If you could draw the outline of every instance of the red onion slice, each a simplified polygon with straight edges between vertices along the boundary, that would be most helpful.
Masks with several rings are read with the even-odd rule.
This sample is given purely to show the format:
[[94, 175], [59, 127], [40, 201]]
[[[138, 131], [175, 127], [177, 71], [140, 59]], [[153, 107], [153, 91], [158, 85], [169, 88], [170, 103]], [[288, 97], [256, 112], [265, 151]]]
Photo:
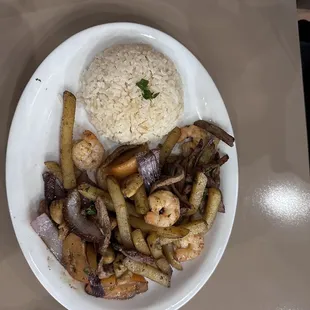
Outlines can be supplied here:
[[57, 228], [49, 217], [44, 213], [39, 216], [33, 221], [32, 220], [31, 225], [34, 230], [41, 238], [46, 245], [59, 262], [63, 261], [62, 260], [62, 242], [58, 237], [58, 230]]
[[159, 160], [160, 150], [158, 149], [155, 149], [151, 150], [147, 153], [141, 153], [136, 156], [138, 165], [138, 170], [144, 181], [144, 184], [146, 188], [146, 191], [149, 192], [152, 185], [155, 182], [159, 179], [160, 175], [160, 169]]

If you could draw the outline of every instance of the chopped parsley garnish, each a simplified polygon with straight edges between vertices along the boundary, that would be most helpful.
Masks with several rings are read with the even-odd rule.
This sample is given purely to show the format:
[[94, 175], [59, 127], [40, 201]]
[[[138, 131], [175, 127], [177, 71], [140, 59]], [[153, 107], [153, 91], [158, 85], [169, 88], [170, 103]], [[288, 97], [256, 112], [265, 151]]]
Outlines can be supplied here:
[[208, 189], [205, 189], [204, 193], [203, 194], [203, 200], [205, 200], [207, 198], [208, 194]]
[[144, 79], [141, 79], [140, 81], [135, 84], [141, 89], [143, 98], [148, 100], [156, 98], [159, 94], [159, 92], [157, 93], [151, 92], [149, 88], [148, 87], [149, 81]]
[[92, 215], [96, 215], [97, 213], [96, 209], [94, 204], [90, 205], [86, 210], [85, 208], [85, 214], [90, 216]]

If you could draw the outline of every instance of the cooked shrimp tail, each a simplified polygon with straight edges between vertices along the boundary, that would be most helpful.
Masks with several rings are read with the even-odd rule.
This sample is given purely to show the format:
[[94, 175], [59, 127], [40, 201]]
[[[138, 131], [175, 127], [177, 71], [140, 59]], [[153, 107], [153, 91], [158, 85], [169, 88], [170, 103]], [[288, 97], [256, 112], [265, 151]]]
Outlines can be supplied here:
[[73, 147], [72, 156], [74, 163], [78, 169], [83, 170], [92, 170], [97, 169], [100, 165], [103, 159], [104, 153], [104, 148], [96, 136], [89, 130], [85, 130], [82, 136], [82, 140], [76, 143]]
[[149, 199], [150, 212], [147, 213], [144, 218], [146, 223], [159, 227], [168, 227], [173, 225], [179, 219], [180, 215], [180, 203], [178, 198], [172, 193], [169, 191], [162, 190], [155, 192], [149, 196], [148, 201]]
[[175, 242], [176, 247], [175, 254], [176, 259], [180, 262], [184, 262], [195, 258], [200, 255], [204, 247], [204, 239], [202, 235], [201, 234], [193, 235], [191, 234]]

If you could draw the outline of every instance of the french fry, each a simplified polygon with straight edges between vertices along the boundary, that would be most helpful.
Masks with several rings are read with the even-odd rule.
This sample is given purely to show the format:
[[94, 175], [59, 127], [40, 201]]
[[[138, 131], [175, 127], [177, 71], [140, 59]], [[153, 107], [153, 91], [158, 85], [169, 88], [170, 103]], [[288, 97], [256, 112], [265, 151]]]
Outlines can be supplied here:
[[113, 263], [113, 262], [115, 259], [115, 253], [112, 247], [110, 245], [105, 251], [102, 256], [100, 262], [105, 265]]
[[149, 210], [149, 204], [148, 199], [144, 185], [142, 185], [136, 192], [133, 197], [134, 199], [136, 212], [139, 214], [145, 215]]
[[146, 242], [142, 232], [140, 229], [137, 229], [132, 232], [132, 239], [136, 249], [140, 252], [146, 255], [151, 255], [150, 249], [149, 248], [147, 242]]
[[129, 222], [129, 217], [127, 207], [122, 193], [120, 189], [120, 187], [118, 183], [114, 177], [109, 176], [107, 179], [107, 184], [109, 193], [112, 199], [115, 209], [118, 226], [120, 233], [122, 244], [127, 248], [134, 248], [134, 247], [131, 236], [131, 228]]
[[127, 177], [122, 181], [121, 190], [124, 196], [129, 198], [135, 195], [138, 190], [143, 184], [143, 180], [141, 176], [137, 173], [130, 175]]
[[156, 263], [159, 269], [169, 276], [172, 276], [172, 269], [169, 263], [165, 257], [162, 257], [158, 259], [157, 258]]
[[140, 263], [132, 260], [127, 257], [126, 257], [123, 262], [126, 267], [132, 272], [150, 279], [166, 287], [170, 287], [171, 277], [156, 268], [151, 266], [147, 264]]
[[206, 175], [202, 172], [197, 172], [193, 185], [190, 197], [189, 202], [191, 206], [191, 209], [187, 211], [187, 215], [191, 215], [195, 214], [198, 210], [200, 205], [203, 198], [204, 192], [207, 185], [208, 179]]
[[153, 232], [147, 238], [147, 242], [151, 253], [154, 258], [157, 259], [163, 256], [162, 247], [160, 244], [158, 235], [157, 234]]
[[141, 229], [142, 232], [148, 233], [152, 232], [156, 232], [159, 237], [163, 237], [167, 238], [176, 239], [184, 237], [189, 233], [189, 229], [185, 227], [177, 226], [165, 227], [167, 228], [158, 227], [145, 223], [145, 221], [141, 218], [130, 216], [129, 219], [130, 224], [133, 228], [137, 229]]
[[75, 118], [76, 103], [76, 99], [74, 95], [68, 91], [63, 92], [63, 112], [61, 126], [61, 140], [60, 147], [61, 167], [63, 180], [63, 184], [65, 189], [72, 189], [76, 187], [76, 182], [74, 164], [72, 158], [72, 149], [73, 143], [72, 139], [73, 133], [73, 129]]
[[175, 127], [168, 135], [165, 141], [160, 149], [160, 163], [161, 167], [165, 162], [167, 158], [171, 153], [174, 147], [177, 143], [181, 135], [181, 131], [179, 127]]
[[215, 220], [222, 199], [222, 195], [220, 190], [216, 188], [209, 188], [208, 191], [208, 199], [206, 205], [205, 213], [203, 214], [203, 218], [207, 224], [208, 231], [209, 230], [210, 230]]
[[180, 263], [175, 259], [174, 254], [173, 245], [171, 244], [167, 244], [163, 246], [163, 251], [165, 256], [167, 260], [171, 266], [178, 270], [183, 270], [181, 263]]

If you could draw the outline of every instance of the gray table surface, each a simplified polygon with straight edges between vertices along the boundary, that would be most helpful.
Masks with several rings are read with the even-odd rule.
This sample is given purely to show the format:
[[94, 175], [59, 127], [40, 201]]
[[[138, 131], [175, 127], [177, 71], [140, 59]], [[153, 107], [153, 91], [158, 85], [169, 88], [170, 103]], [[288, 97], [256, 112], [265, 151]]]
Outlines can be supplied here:
[[240, 171], [240, 186], [238, 206], [234, 227], [227, 249], [215, 272], [205, 286], [183, 309], [243, 310], [310, 310], [309, 288], [310, 284], [310, 243], [309, 202], [310, 194], [305, 119], [298, 40], [297, 34], [295, 1], [285, 0], [220, 0], [216, 1], [194, 0], [88, 0], [0, 0], [0, 95], [1, 100], [0, 133], [1, 184], [0, 189], [0, 267], [1, 273], [0, 308], [14, 310], [62, 310], [62, 306], [49, 295], [32, 274], [20, 250], [13, 231], [7, 205], [4, 176], [6, 143], [12, 117], [23, 88], [40, 62], [58, 45], [76, 32], [94, 25], [116, 21], [128, 21], [141, 23], [163, 30], [181, 42], [195, 54], [210, 73], [222, 95], [231, 118], [238, 144]]

